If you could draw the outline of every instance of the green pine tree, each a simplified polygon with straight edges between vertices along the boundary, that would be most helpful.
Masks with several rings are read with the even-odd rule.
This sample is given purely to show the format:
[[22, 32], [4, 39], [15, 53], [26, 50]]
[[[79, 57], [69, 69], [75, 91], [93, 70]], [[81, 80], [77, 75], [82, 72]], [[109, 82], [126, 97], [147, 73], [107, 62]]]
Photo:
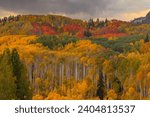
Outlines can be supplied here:
[[105, 22], [105, 26], [108, 26], [108, 19], [106, 17]]
[[97, 95], [102, 101], [104, 99], [105, 95], [105, 88], [103, 79], [103, 75], [101, 71], [100, 70], [99, 79], [98, 84], [97, 88], [98, 86], [97, 91]]
[[5, 100], [17, 99], [16, 98], [16, 83], [15, 85], [16, 78], [17, 77], [13, 76], [13, 70], [11, 60], [11, 54], [9, 49], [5, 49], [7, 50], [4, 50], [2, 57], [1, 55], [0, 64], [0, 99]]
[[149, 36], [147, 32], [146, 37], [144, 41], [145, 43], [149, 42]]
[[93, 19], [91, 19], [89, 20], [87, 25], [88, 29], [93, 28], [95, 26], [94, 23]]
[[19, 55], [16, 49], [13, 49], [12, 52], [11, 60], [12, 62], [13, 70], [13, 74], [16, 78], [16, 93], [17, 99], [23, 100], [26, 99], [31, 99], [31, 90], [29, 81], [26, 74], [27, 74], [26, 71], [24, 64], [20, 61]]

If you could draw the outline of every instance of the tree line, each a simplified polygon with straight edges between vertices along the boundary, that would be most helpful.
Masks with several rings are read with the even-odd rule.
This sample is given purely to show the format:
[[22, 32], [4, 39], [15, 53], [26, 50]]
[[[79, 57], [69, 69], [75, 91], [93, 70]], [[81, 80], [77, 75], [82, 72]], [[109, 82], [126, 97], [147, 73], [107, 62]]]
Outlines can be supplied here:
[[0, 57], [0, 99], [10, 99], [8, 100], [16, 99], [18, 100], [31, 99], [32, 95], [32, 92], [28, 77], [27, 78], [27, 73], [26, 68], [22, 62], [20, 60], [19, 55], [16, 49], [13, 49], [11, 52], [9, 49], [5, 49], [3, 53]]

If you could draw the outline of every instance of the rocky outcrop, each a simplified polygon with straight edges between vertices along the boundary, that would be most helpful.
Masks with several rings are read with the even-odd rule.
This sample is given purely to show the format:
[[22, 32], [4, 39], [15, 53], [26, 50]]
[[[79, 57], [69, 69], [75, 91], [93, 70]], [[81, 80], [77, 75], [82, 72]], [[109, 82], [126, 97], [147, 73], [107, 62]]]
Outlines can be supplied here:
[[136, 24], [150, 24], [150, 12], [144, 17], [137, 18], [132, 21], [131, 22], [131, 23]]

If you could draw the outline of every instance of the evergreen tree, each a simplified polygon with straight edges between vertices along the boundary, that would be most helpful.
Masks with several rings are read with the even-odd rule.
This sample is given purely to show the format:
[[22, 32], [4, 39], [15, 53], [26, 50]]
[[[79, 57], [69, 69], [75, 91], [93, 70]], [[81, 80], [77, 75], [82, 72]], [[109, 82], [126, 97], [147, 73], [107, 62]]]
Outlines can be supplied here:
[[105, 26], [108, 26], [108, 21], [106, 17], [105, 22]]
[[88, 27], [89, 29], [95, 26], [94, 23], [93, 19], [90, 19], [88, 22]]
[[88, 37], [92, 36], [91, 32], [89, 30], [85, 30], [84, 32], [84, 36]]
[[147, 32], [146, 37], [144, 41], [145, 43], [149, 42], [149, 36]]
[[100, 26], [100, 22], [98, 18], [97, 18], [95, 26], [98, 28]]
[[29, 85], [29, 81], [26, 75], [26, 70], [24, 66], [20, 60], [19, 55], [16, 49], [13, 49], [12, 52], [11, 60], [12, 62], [13, 70], [13, 74], [16, 78], [16, 93], [17, 99], [22, 99], [20, 100], [26, 99], [30, 99], [31, 97], [30, 95], [31, 93]]
[[105, 88], [103, 79], [103, 75], [101, 71], [100, 71], [98, 84], [97, 88], [98, 86], [97, 91], [97, 97], [98, 95], [100, 99], [103, 100], [105, 96], [105, 89], [104, 91]]
[[105, 22], [104, 21], [100, 21], [99, 26], [100, 28], [105, 26]]
[[21, 69], [21, 78], [18, 85], [21, 85], [17, 87], [20, 87], [20, 92], [18, 89], [18, 99], [24, 100], [25, 98], [25, 100], [30, 99], [32, 99], [32, 90], [29, 79], [28, 79], [27, 75], [27, 71], [25, 66], [22, 62], [20, 65]]
[[5, 49], [7, 50], [4, 50], [2, 57], [1, 55], [0, 64], [0, 99], [7, 100], [16, 99], [16, 86], [15, 84], [16, 78], [17, 77], [13, 76], [13, 70], [11, 60], [11, 54], [9, 49]]

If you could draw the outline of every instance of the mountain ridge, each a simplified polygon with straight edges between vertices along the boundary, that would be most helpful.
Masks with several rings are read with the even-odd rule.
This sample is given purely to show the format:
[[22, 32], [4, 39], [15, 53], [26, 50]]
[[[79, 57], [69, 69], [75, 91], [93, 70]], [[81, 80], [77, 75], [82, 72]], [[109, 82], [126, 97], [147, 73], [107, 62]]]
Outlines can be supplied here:
[[145, 17], [142, 17], [136, 18], [132, 21], [131, 22], [131, 23], [136, 24], [150, 24], [150, 10]]

